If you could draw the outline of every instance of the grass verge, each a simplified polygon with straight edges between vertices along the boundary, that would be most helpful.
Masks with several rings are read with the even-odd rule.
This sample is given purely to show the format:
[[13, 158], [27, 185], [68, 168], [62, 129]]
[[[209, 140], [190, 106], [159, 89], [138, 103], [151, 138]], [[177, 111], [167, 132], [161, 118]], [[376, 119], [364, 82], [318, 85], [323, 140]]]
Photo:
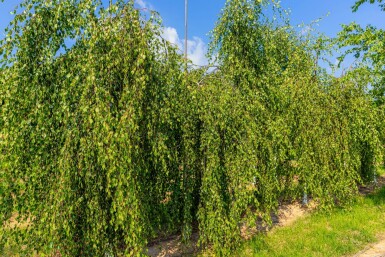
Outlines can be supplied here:
[[385, 187], [370, 195], [358, 197], [355, 203], [348, 209], [343, 209], [337, 208], [328, 213], [315, 213], [297, 221], [293, 225], [286, 227], [277, 227], [268, 233], [255, 236], [252, 240], [245, 242], [235, 256], [283, 256], [287, 257], [292, 256], [340, 256], [352, 254], [361, 250], [367, 245], [376, 241], [378, 236], [385, 233]]

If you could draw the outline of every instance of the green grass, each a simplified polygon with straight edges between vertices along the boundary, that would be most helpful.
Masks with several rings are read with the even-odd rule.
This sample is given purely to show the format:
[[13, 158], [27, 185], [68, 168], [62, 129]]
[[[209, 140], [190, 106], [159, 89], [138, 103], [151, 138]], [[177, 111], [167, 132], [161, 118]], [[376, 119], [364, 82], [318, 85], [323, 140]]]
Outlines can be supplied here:
[[328, 213], [315, 213], [299, 220], [291, 226], [285, 227], [277, 227], [265, 235], [258, 235], [253, 239], [244, 243], [236, 256], [283, 256], [287, 257], [292, 256], [340, 256], [355, 253], [363, 249], [367, 245], [377, 240], [378, 236], [385, 233], [385, 187], [374, 194], [364, 197], [359, 197], [353, 206], [347, 210], [341, 209], [335, 209]]

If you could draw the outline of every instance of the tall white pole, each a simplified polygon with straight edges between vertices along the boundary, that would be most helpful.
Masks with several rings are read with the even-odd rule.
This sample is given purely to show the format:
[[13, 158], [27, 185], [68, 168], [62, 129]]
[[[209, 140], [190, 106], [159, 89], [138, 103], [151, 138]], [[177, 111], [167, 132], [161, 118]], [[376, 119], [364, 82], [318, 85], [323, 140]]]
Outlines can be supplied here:
[[184, 50], [185, 66], [186, 66], [185, 68], [187, 72], [187, 46], [188, 30], [188, 0], [185, 0], [185, 35]]

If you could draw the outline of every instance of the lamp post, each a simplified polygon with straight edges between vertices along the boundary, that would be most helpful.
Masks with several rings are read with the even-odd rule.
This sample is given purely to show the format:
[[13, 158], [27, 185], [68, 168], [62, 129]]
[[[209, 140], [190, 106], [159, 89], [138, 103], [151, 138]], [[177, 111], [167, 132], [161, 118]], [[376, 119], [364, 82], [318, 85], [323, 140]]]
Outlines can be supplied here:
[[188, 30], [188, 0], [185, 0], [185, 34], [184, 51], [185, 65], [185, 69], [187, 73], [187, 46]]

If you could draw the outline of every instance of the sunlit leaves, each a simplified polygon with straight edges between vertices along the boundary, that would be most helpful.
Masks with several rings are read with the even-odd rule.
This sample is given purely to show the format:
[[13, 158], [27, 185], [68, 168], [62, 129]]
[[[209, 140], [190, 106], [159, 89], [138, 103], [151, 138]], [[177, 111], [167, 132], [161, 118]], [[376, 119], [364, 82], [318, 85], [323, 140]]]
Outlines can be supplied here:
[[[0, 224], [7, 224], [16, 217], [18, 226], [2, 226], [0, 232], [0, 250], [67, 256], [137, 256], [145, 254], [146, 244], [154, 239], [174, 233], [180, 233], [186, 242], [194, 232], [198, 232], [200, 245], [211, 247], [217, 255], [231, 255], [231, 251], [239, 245], [243, 228], [255, 225], [259, 217], [267, 223], [281, 201], [298, 199], [305, 193], [324, 207], [349, 201], [357, 189], [357, 182], [372, 179], [377, 165], [381, 160], [380, 130], [383, 125], [376, 120], [377, 110], [371, 104], [363, 86], [371, 75], [366, 68], [337, 79], [320, 72], [317, 61], [326, 49], [324, 38], [304, 39], [286, 22], [272, 21], [265, 16], [262, 1], [228, 0], [212, 36], [211, 54], [216, 57], [216, 70], [210, 73], [204, 68], [183, 72], [183, 58], [162, 38], [160, 18], [154, 13], [148, 18], [136, 10], [133, 1], [117, 1], [106, 7], [98, 1], [87, 0], [49, 1], [26, 0], [22, 2], [8, 31], [6, 39], [1, 42], [0, 99]], [[351, 26], [346, 33], [352, 33], [359, 28]], [[377, 38], [373, 29], [367, 36]]]
[[377, 2], [378, 3], [380, 8], [384, 11], [385, 11], [385, 3], [383, 3], [383, 0], [360, 0], [356, 1], [354, 5], [352, 7], [353, 12], [356, 12], [360, 7], [361, 6], [365, 3], [370, 2], [368, 3], [373, 4]]
[[[9, 120], [2, 128], [9, 138], [1, 148], [5, 155], [1, 163], [10, 164], [1, 169], [6, 172], [6, 196], [15, 196], [14, 201], [7, 201], [2, 221], [15, 212], [21, 217], [33, 217], [33, 223], [29, 231], [15, 229], [4, 243], [7, 248], [14, 242], [24, 245], [27, 252], [52, 253], [56, 251], [65, 256], [103, 256], [108, 253], [117, 254], [139, 255], [143, 253], [145, 243], [162, 229], [173, 232], [186, 222], [186, 227], [191, 226], [191, 218], [183, 222], [183, 204], [178, 204], [186, 181], [180, 180], [180, 133], [175, 129], [181, 126], [173, 122], [177, 120], [179, 98], [183, 98], [180, 66], [181, 60], [174, 49], [156, 46], [161, 44], [159, 25], [155, 19], [145, 20], [130, 2], [119, 1], [104, 12], [95, 13], [100, 3], [96, 1], [64, 1], [52, 2], [26, 1], [23, 6], [27, 15], [23, 19], [14, 21], [10, 28], [16, 35], [12, 44], [3, 41], [2, 45], [11, 55], [3, 56], [2, 62], [8, 67], [2, 77], [2, 91], [10, 93], [1, 98], [5, 103], [2, 113]], [[169, 203], [162, 202], [163, 198], [171, 192], [172, 198]], [[13, 180], [21, 180], [26, 187], [17, 187]], [[75, 40], [68, 48], [65, 44], [68, 39]]]
[[[362, 67], [366, 67], [366, 69], [370, 70], [372, 78], [366, 84], [370, 86], [372, 95], [377, 105], [384, 105], [385, 89], [384, 85], [385, 79], [384, 69], [385, 67], [385, 30], [376, 28], [374, 26], [370, 25], [364, 28], [354, 22], [348, 25], [343, 25], [342, 31], [339, 34], [337, 40], [339, 47], [346, 49], [340, 59], [342, 62], [350, 53], [356, 58], [356, 61], [351, 68]], [[369, 1], [361, 0], [356, 2], [352, 10], [355, 11], [365, 2], [375, 3], [377, 1], [371, 0]], [[382, 0], [377, 0], [381, 8], [385, 11], [385, 7]]]

